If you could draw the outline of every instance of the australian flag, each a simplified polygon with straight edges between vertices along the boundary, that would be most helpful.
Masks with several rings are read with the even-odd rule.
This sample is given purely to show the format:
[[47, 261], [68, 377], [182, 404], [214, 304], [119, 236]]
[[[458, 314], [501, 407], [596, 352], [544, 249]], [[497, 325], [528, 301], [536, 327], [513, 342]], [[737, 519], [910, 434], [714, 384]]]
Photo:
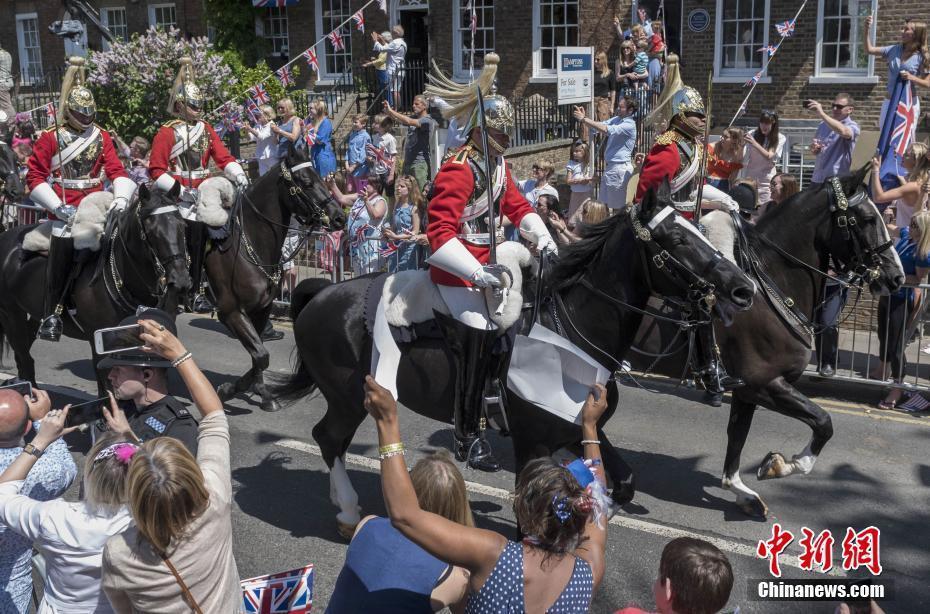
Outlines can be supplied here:
[[877, 152], [882, 162], [880, 170], [881, 183], [886, 190], [899, 187], [898, 177], [907, 174], [902, 165], [903, 155], [914, 140], [917, 122], [917, 109], [911, 82], [898, 78], [891, 97], [883, 120]]

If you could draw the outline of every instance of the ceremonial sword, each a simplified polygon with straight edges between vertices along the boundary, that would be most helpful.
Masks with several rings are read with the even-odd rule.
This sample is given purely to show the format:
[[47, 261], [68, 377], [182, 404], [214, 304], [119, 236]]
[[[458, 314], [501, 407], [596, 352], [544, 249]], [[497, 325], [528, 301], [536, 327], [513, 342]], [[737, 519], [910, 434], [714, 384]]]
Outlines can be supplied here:
[[701, 156], [699, 179], [694, 219], [696, 223], [700, 221], [703, 190], [707, 172], [707, 158], [709, 134], [711, 122], [712, 96], [713, 72], [711, 71], [708, 75], [707, 89], [705, 111], [705, 123], [703, 139], [700, 150], [696, 153]]
[[487, 181], [487, 191], [489, 226], [489, 264], [497, 264], [496, 255], [497, 240], [496, 233], [496, 217], [494, 189], [494, 165], [489, 147], [486, 118], [484, 108], [484, 99], [480, 85], [476, 85], [478, 106], [479, 126], [481, 132], [482, 146], [485, 159], [485, 170]]

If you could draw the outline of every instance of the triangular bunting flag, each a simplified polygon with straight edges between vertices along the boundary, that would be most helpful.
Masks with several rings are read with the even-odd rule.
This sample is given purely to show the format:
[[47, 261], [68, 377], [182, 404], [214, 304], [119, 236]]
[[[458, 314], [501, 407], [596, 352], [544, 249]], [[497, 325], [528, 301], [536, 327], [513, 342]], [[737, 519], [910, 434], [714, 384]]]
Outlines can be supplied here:
[[259, 83], [253, 87], [248, 90], [251, 97], [255, 99], [258, 104], [266, 104], [270, 101], [270, 97], [264, 87], [263, 83]]
[[319, 65], [315, 49], [311, 47], [302, 53], [302, 56], [305, 60], [309, 68], [313, 70], [314, 72], [319, 73]]
[[361, 10], [357, 11], [351, 18], [355, 21], [357, 30], [363, 33], [365, 32], [365, 23], [364, 16]]
[[275, 72], [278, 79], [285, 88], [290, 85], [294, 84], [294, 81], [288, 66], [284, 66]]
[[792, 36], [794, 32], [795, 28], [795, 19], [789, 20], [775, 25], [777, 31], [780, 36], [784, 38]]
[[343, 38], [339, 32], [334, 30], [327, 37], [330, 41], [333, 47], [334, 51], [341, 51], [345, 49]]

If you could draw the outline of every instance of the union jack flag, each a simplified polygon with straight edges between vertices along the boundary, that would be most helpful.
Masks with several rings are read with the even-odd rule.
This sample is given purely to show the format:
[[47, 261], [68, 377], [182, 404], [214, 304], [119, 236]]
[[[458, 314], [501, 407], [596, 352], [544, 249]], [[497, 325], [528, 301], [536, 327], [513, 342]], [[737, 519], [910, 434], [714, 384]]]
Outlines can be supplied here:
[[752, 76], [744, 85], [744, 87], [750, 87], [758, 83], [762, 76], [762, 72], [761, 71]]
[[259, 104], [265, 104], [270, 101], [270, 97], [264, 87], [263, 83], [259, 83], [253, 87], [248, 90], [249, 95]]
[[56, 110], [55, 106], [53, 102], [49, 102], [45, 107], [46, 116], [50, 121], [54, 121], [56, 114]]
[[789, 37], [793, 35], [795, 28], [795, 20], [791, 19], [781, 23], [775, 24], [775, 27], [779, 35], [784, 38]]
[[334, 51], [340, 51], [345, 49], [343, 38], [340, 33], [336, 29], [326, 36], [330, 41], [333, 47]]
[[775, 45], [768, 45], [764, 46], [757, 50], [757, 52], [766, 53], [768, 57], [772, 57], [776, 52], [779, 46]]
[[255, 101], [250, 98], [246, 101], [246, 110], [253, 122], [257, 122], [260, 111]]
[[275, 72], [278, 79], [285, 88], [290, 85], [294, 84], [294, 81], [288, 66], [284, 66]]
[[912, 93], [913, 86], [908, 81], [904, 86], [904, 91], [899, 100], [896, 109], [893, 129], [891, 135], [891, 141], [894, 145], [894, 152], [903, 157], [907, 149], [913, 141], [917, 123], [916, 110]]
[[302, 56], [305, 60], [307, 64], [314, 72], [319, 73], [319, 65], [315, 49], [311, 47], [302, 53]]
[[253, 578], [241, 582], [243, 598], [243, 611], [249, 614], [309, 614], [312, 606], [313, 564], [307, 566], [281, 573]]
[[253, 7], [264, 8], [279, 7], [283, 7], [296, 5], [299, 0], [252, 0]]
[[318, 140], [316, 130], [312, 127], [308, 127], [305, 132], [305, 136], [304, 137], [307, 145], [311, 147], [317, 144]]
[[363, 12], [360, 10], [354, 14], [351, 18], [355, 21], [357, 30], [363, 33], [365, 32], [365, 22]]

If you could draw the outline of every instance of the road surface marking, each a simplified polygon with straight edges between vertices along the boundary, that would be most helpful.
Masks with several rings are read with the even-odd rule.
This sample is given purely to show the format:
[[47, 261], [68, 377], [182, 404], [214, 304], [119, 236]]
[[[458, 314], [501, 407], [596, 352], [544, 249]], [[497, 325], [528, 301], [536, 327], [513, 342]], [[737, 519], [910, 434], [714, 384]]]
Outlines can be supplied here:
[[[671, 539], [679, 537], [689, 537], [702, 539], [711, 543], [721, 550], [754, 559], [758, 559], [755, 546], [710, 535], [673, 527], [626, 516], [615, 515], [609, 522], [614, 525]], [[466, 480], [465, 485], [469, 492], [505, 501], [513, 501], [512, 493], [504, 489]], [[275, 445], [307, 453], [322, 458], [321, 450], [317, 445], [293, 439], [283, 439], [275, 442]], [[345, 463], [380, 472], [380, 460], [350, 453], [345, 453]], [[792, 555], [779, 557], [779, 564], [801, 569], [797, 559], [799, 550]], [[845, 573], [835, 568], [825, 575], [845, 577]]]

